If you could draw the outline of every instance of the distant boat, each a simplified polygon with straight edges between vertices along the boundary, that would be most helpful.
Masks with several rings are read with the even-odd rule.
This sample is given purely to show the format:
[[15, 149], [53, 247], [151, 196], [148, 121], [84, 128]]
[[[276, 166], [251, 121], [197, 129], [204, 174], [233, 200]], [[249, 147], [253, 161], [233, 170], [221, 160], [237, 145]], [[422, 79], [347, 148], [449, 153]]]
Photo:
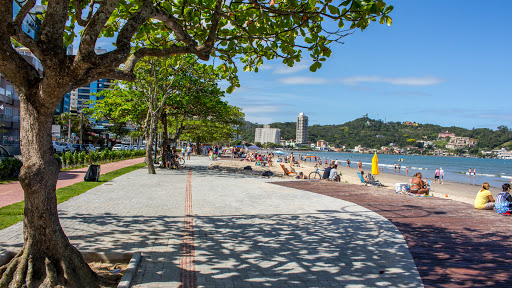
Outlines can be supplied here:
[[403, 162], [403, 160], [404, 162], [403, 157], [400, 157], [398, 160], [399, 162]]

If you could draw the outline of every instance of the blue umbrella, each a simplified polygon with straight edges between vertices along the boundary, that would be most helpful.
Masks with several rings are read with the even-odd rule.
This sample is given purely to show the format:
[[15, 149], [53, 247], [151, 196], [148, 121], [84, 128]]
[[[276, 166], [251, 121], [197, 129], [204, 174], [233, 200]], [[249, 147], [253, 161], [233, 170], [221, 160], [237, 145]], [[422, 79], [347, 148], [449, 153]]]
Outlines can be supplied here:
[[261, 148], [255, 145], [252, 145], [247, 148], [249, 150], [261, 150]]
[[274, 151], [271, 153], [283, 155], [286, 154], [282, 151]]

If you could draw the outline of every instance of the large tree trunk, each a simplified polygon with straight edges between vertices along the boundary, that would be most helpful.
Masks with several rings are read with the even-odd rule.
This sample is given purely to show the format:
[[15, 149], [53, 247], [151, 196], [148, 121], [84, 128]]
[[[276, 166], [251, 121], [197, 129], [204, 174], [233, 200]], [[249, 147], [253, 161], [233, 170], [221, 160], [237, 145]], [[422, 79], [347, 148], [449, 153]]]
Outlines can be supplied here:
[[[78, 250], [71, 245], [60, 224], [57, 209], [56, 188], [57, 178], [59, 171], [57, 161], [54, 156], [51, 141], [51, 127], [53, 111], [43, 111], [52, 109], [45, 108], [37, 101], [28, 101], [26, 95], [20, 95], [21, 107], [21, 149], [23, 160], [23, 166], [19, 175], [19, 179], [24, 191], [25, 204], [23, 225], [24, 243], [22, 250], [7, 264], [0, 268], [1, 277], [0, 282], [0, 287], [53, 287], [61, 285], [67, 287], [96, 287], [100, 284], [97, 276], [89, 267]], [[53, 99], [44, 95], [37, 95], [42, 99]]]
[[169, 144], [168, 129], [167, 113], [164, 109], [161, 114], [161, 121], [163, 128], [163, 133], [161, 151], [161, 156], [162, 162], [161, 167], [165, 168], [166, 164], [166, 148]]
[[196, 136], [196, 153], [197, 155], [201, 155], [202, 153], [200, 145], [201, 145], [200, 142], [200, 136], [198, 133]]
[[156, 174], [156, 172], [153, 159], [153, 146], [154, 144], [157, 125], [158, 117], [155, 113], [150, 111], [148, 117], [150, 117], [149, 121], [149, 129], [146, 128], [145, 134], [146, 138], [146, 160], [148, 168], [148, 174]]

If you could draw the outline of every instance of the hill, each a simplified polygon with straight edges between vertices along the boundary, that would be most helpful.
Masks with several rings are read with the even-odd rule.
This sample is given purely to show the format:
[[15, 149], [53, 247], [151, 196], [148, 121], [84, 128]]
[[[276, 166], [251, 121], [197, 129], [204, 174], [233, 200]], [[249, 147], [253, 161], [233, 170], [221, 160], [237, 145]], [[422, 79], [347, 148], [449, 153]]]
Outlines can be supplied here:
[[[478, 140], [477, 145], [470, 152], [475, 154], [482, 150], [489, 150], [499, 148], [512, 149], [512, 132], [507, 126], [500, 126], [495, 131], [487, 128], [471, 129], [471, 130], [454, 126], [448, 127], [430, 124], [406, 124], [399, 122], [388, 122], [362, 117], [346, 123], [337, 125], [313, 125], [308, 127], [309, 141], [314, 142], [321, 140], [327, 141], [331, 146], [338, 147], [344, 146], [352, 148], [358, 145], [370, 148], [378, 148], [394, 143], [402, 147], [410, 145], [421, 145], [415, 141], [419, 140], [434, 141], [437, 139], [440, 132], [448, 131], [462, 137], [468, 137]], [[270, 128], [281, 128], [281, 138], [286, 140], [295, 139], [296, 122], [279, 122], [270, 124]], [[264, 126], [245, 121], [242, 134], [243, 140], [250, 142], [254, 141], [255, 128]]]

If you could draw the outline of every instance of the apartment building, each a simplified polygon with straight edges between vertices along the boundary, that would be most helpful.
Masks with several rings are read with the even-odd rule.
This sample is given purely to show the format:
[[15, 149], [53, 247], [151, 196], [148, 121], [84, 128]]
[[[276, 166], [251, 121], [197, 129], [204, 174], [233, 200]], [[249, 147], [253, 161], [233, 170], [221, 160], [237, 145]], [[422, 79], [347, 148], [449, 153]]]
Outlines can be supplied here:
[[296, 142], [300, 144], [304, 144], [308, 142], [308, 117], [302, 112], [298, 115], [297, 119], [296, 134]]
[[272, 143], [279, 144], [280, 142], [280, 129], [278, 128], [270, 128], [270, 125], [264, 125], [264, 127], [262, 128], [256, 128], [255, 133], [255, 142], [264, 143]]

